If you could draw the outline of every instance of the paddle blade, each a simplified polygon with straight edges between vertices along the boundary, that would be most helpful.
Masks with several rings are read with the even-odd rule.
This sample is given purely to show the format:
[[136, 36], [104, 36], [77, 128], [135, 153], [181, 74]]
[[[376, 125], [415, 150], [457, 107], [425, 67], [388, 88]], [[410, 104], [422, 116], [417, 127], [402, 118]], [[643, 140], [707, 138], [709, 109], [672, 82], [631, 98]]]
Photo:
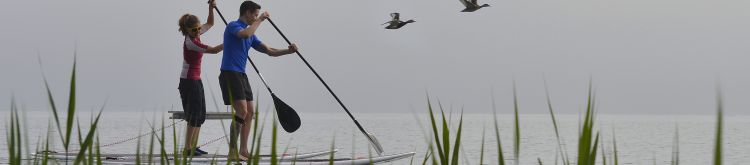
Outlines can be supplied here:
[[277, 116], [280, 123], [283, 129], [287, 132], [291, 133], [295, 131], [301, 126], [301, 122], [300, 118], [294, 109], [288, 105], [280, 99], [274, 94], [272, 93], [271, 95], [275, 105], [275, 108], [277, 112]]
[[379, 156], [382, 156], [384, 152], [383, 148], [382, 147], [379, 142], [375, 136], [369, 133], [366, 133], [367, 136], [369, 140], [374, 147]]

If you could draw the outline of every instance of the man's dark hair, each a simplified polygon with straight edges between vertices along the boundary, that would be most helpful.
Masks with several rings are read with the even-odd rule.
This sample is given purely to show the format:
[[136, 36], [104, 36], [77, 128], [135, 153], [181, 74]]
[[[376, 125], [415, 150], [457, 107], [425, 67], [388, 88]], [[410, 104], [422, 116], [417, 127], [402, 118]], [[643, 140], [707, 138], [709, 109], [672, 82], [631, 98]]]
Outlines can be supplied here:
[[250, 11], [254, 11], [262, 8], [261, 7], [259, 4], [258, 4], [249, 0], [247, 0], [242, 3], [239, 10], [240, 14], [240, 16], [243, 16], [245, 12], [249, 10]]

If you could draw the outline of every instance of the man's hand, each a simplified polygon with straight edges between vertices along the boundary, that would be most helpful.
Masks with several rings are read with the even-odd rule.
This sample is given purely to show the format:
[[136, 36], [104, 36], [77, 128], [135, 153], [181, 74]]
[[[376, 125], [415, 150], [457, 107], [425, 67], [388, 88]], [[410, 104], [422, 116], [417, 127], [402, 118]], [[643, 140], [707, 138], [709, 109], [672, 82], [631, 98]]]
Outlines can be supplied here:
[[297, 52], [298, 48], [296, 44], [292, 43], [294, 44], [290, 44], [292, 45], [288, 46], [288, 50], [289, 54]]
[[265, 11], [258, 17], [258, 21], [260, 22], [264, 21], [271, 16], [269, 14], [267, 11]]

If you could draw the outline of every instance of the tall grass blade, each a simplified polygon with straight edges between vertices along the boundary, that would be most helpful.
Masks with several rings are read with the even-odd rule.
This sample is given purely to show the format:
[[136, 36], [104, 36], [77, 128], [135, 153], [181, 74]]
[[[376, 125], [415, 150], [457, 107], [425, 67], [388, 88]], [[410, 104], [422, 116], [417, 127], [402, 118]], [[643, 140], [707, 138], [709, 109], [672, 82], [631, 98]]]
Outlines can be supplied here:
[[44, 148], [43, 152], [43, 156], [41, 162], [43, 165], [50, 164], [49, 161], [49, 149], [51, 136], [50, 133], [51, 132], [50, 128], [52, 127], [52, 123], [50, 122], [48, 122], [48, 125], [45, 140]]
[[442, 119], [442, 124], [443, 148], [443, 155], [445, 156], [441, 162], [443, 165], [447, 165], [449, 162], [450, 151], [451, 153], [450, 146], [450, 132], [443, 108], [439, 100], [438, 103], [441, 111]]
[[[42, 75], [45, 87], [46, 88], [47, 98], [51, 108], [53, 116], [56, 126], [61, 142], [65, 143], [65, 139], [62, 133], [63, 132], [61, 126], [59, 119], [58, 111], [54, 100], [53, 95], [49, 87], [49, 84], [44, 73], [42, 73]], [[41, 71], [42, 69], [43, 71], [43, 66], [41, 61], [41, 57], [38, 58], [38, 59]], [[47, 162], [42, 162], [45, 163]]]
[[536, 159], [538, 160], [538, 164], [540, 165], [544, 165], [543, 164], [540, 158]]
[[515, 80], [513, 83], [513, 93], [514, 101], [513, 99], [514, 107], [514, 113], [515, 119], [514, 126], [514, 159], [515, 165], [519, 165], [520, 151], [520, 143], [521, 145], [520, 138], [521, 135], [520, 132], [519, 109], [518, 105], [516, 89]]
[[[135, 163], [136, 165], [140, 165], [141, 163], [141, 155], [140, 153], [141, 149], [140, 151], [141, 143], [141, 139], [139, 136], [137, 139], [136, 152], [135, 159]], [[138, 132], [139, 134], [141, 133], [141, 129], [140, 127]]]
[[22, 147], [22, 143], [21, 134], [22, 130], [20, 128], [20, 121], [18, 115], [18, 111], [17, 107], [15, 107], [14, 114], [14, 118], [15, 132], [14, 130], [15, 135], [13, 135], [15, 140], [12, 144], [15, 150], [14, 152], [13, 159], [15, 159], [15, 161], [14, 162], [19, 164], [23, 162], [22, 155], [23, 152]]
[[72, 130], [73, 122], [75, 114], [76, 86], [76, 64], [77, 48], [74, 53], [74, 58], [73, 67], [71, 75], [70, 88], [67, 116], [66, 134], [64, 146], [66, 150], [66, 153], [69, 148], [70, 138]]
[[[80, 124], [80, 120], [79, 118], [76, 122], [77, 127], [78, 139], [79, 144], [83, 144], [83, 142], [81, 132]], [[84, 155], [84, 165], [87, 161], [88, 163], [86, 155]], [[82, 149], [86, 146], [80, 146]], [[88, 148], [87, 146], [86, 148]]]
[[292, 165], [296, 165], [297, 158], [298, 154], [298, 148], [300, 147], [296, 147], [295, 150], [294, 157], [293, 155], [292, 161]]
[[276, 165], [278, 164], [277, 151], [276, 152], [277, 144], [277, 127], [278, 123], [277, 122], [277, 118], [276, 111], [273, 111], [272, 130], [272, 135], [271, 154], [271, 165]]
[[564, 165], [569, 165], [568, 156], [567, 158], [566, 148], [562, 142], [563, 141], [561, 137], [560, 138], [559, 130], [557, 122], [553, 108], [547, 82], [545, 76], [544, 80], [546, 99], [547, 97], [547, 103], [549, 111], [553, 125], [558, 145], [559, 149], [559, 153], [563, 162]]
[[[173, 160], [175, 165], [183, 164], [181, 163], [182, 161], [180, 160], [187, 159], [187, 154], [177, 154], [175, 153], [180, 153], [178, 148], [178, 144], [177, 131], [176, 133], [177, 127], [172, 127], [172, 131], [173, 149]], [[175, 119], [173, 119], [171, 124], [174, 125], [176, 124], [174, 120]]]
[[7, 149], [9, 156], [9, 164], [14, 164], [15, 162], [14, 156], [15, 148], [14, 150], [15, 144], [15, 137], [14, 139], [15, 133], [15, 129], [14, 125], [15, 119], [13, 118], [14, 104], [12, 100], [11, 105], [11, 112], [9, 116], [10, 120], [10, 126], [8, 126], [8, 123], [3, 123], [6, 129], [5, 131], [6, 135], [6, 141]]
[[[152, 130], [150, 134], [150, 139], [148, 152], [147, 159], [149, 165], [154, 163], [153, 156], [154, 140], [156, 135], [155, 135], [156, 133]], [[153, 119], [151, 120], [155, 122], [155, 118], [151, 118]], [[152, 127], [151, 127], [152, 129], [154, 128]]]
[[479, 163], [480, 165], [484, 164], [484, 156], [485, 140], [485, 133], [486, 129], [484, 123], [483, 125], [481, 142], [480, 153], [480, 158]]
[[259, 99], [260, 99], [259, 95], [256, 95], [256, 99], [255, 109], [253, 117], [257, 119], [253, 121], [253, 134], [251, 140], [251, 142], [250, 153], [254, 153], [255, 147], [253, 147], [257, 144], [255, 144], [258, 127], [258, 122], [257, 117], [259, 113], [259, 107], [260, 103]]
[[9, 128], [6, 124], [6, 137], [7, 137], [6, 141], [8, 152], [9, 160], [9, 164], [21, 164], [21, 160], [20, 155], [22, 151], [20, 147], [21, 140], [19, 134], [21, 130], [19, 129], [18, 124], [19, 124], [16, 106], [14, 100], [11, 101], [10, 125]]
[[[44, 145], [41, 145], [41, 136], [39, 136], [37, 140], [36, 145], [35, 152], [33, 152], [37, 154], [31, 157], [33, 161], [30, 163], [35, 165], [38, 164], [39, 164], [39, 156], [38, 154], [42, 152], [40, 152], [40, 147]], [[7, 131], [9, 131], [6, 129], [6, 138], [8, 133]], [[6, 123], [6, 127], [7, 129], [7, 125]]]
[[492, 102], [493, 116], [494, 125], [495, 129], [496, 145], [497, 145], [498, 163], [500, 165], [505, 165], [505, 160], [503, 154], [502, 146], [501, 143], [500, 132], [499, 127], [496, 107], [494, 94], [494, 90], [493, 88], [491, 95]]
[[104, 108], [102, 106], [102, 108], [97, 115], [93, 123], [90, 127], [85, 139], [81, 145], [82, 147], [77, 156], [74, 164], [78, 164], [85, 159], [84, 153], [87, 151], [86, 148], [89, 148], [85, 146], [89, 146], [93, 144], [93, 138], [95, 134], [100, 117], [102, 112]]
[[613, 138], [613, 153], [614, 165], [618, 165], [619, 163], [619, 159], [617, 146], [616, 137], [614, 129], [614, 126], [613, 128], [612, 134]]
[[[99, 134], [97, 131], [96, 144], [94, 145], [96, 145], [95, 149], [96, 149], [95, 155], [96, 163], [98, 165], [102, 165], [101, 154]], [[151, 161], [150, 159], [149, 161]]]
[[606, 165], [607, 163], [606, 155], [605, 152], [606, 154], [605, 148], [605, 144], [603, 143], [604, 139], [603, 141], [604, 138], [602, 136], [601, 152], [602, 157], [602, 161], [603, 165]]
[[428, 145], [428, 150], [426, 152], [422, 162], [422, 165], [426, 165], [428, 160], [430, 159], [431, 156], [432, 158], [433, 148], [432, 150], [432, 145]]
[[[29, 133], [22, 133], [24, 141], [24, 146], [26, 151], [25, 154], [27, 162], [25, 163], [30, 163], [36, 160], [37, 159], [30, 159], [33, 158], [30, 152], [27, 151], [31, 151], [29, 143], [30, 141], [28, 137]], [[28, 122], [28, 117], [26, 113], [27, 112], [22, 109], [26, 109], [23, 106], [19, 109], [21, 110], [21, 114], [22, 116], [21, 121], [23, 121], [23, 124], [20, 125], [23, 131], [24, 130], [29, 130], [28, 126], [29, 126]], [[37, 143], [38, 145], [38, 140]]]
[[594, 165], [596, 161], [596, 157], [598, 149], [598, 145], [600, 138], [599, 133], [597, 133], [595, 139], [593, 146], [593, 148], [591, 150], [588, 164], [593, 165]]
[[[331, 142], [330, 150], [331, 154], [329, 154], [329, 165], [334, 165], [334, 155], [336, 155], [332, 152], [335, 150], [335, 132]], [[372, 157], [371, 155], [370, 157]]]
[[673, 142], [672, 156], [671, 165], [679, 165], [679, 128], [676, 123], [675, 128], [675, 132]]
[[584, 119], [579, 137], [578, 154], [578, 158], [577, 165], [591, 165], [595, 162], [596, 158], [596, 146], [598, 145], [599, 135], [597, 132], [595, 139], [593, 136], [594, 118], [595, 104], [593, 94], [592, 85], [593, 87], [591, 80], [589, 83], [588, 102]]
[[[157, 137], [157, 138], [160, 143], [160, 163], [169, 165], [170, 162], [168, 160], [166, 150], [166, 144], [165, 139], [166, 141], [165, 133], [165, 129], [161, 129], [160, 128], [161, 137]], [[161, 124], [162, 128], [164, 127], [164, 119], [162, 116]], [[152, 127], [152, 131], [155, 131], [155, 129], [156, 128]]]
[[[93, 139], [92, 145], [90, 145], [88, 146], [89, 150], [88, 155], [89, 156], [88, 161], [88, 165], [93, 165], [95, 160], [94, 155], [96, 151], [94, 149], [94, 145], [97, 145], [97, 139]], [[93, 124], [93, 112], [90, 112], [90, 123], [88, 124]], [[98, 132], [96, 132], [94, 136], [94, 138], [98, 138]], [[80, 135], [80, 131], [78, 131], [79, 133]]]
[[78, 140], [79, 144], [82, 144], [83, 139], [81, 138], [83, 138], [81, 134], [80, 121], [79, 123], [80, 119], [77, 121], [76, 122], [78, 136]]
[[462, 110], [459, 122], [458, 130], [457, 130], [455, 143], [453, 149], [453, 155], [451, 165], [458, 165], [459, 159], [459, 153], [462, 129], [463, 119], [463, 110]]
[[218, 164], [216, 158], [217, 160], [217, 154], [213, 154], [211, 161], [210, 159], [210, 164], [213, 165], [214, 165]]
[[258, 134], [258, 136], [256, 140], [256, 147], [254, 151], [253, 158], [249, 159], [248, 160], [248, 164], [252, 163], [254, 165], [258, 165], [260, 160], [260, 149], [262, 136], [265, 126], [266, 120], [268, 115], [268, 111], [266, 111], [266, 113], [264, 116], [262, 124], [264, 125], [260, 126], [260, 130]]
[[714, 152], [713, 163], [715, 165], [721, 165], [723, 162], [722, 152], [723, 150], [722, 138], [723, 128], [723, 103], [722, 96], [720, 88], [717, 87], [717, 94], [716, 98], [717, 106], [717, 116], [716, 135]]
[[430, 117], [431, 124], [437, 151], [440, 161], [441, 164], [446, 164], [448, 163], [444, 161], [446, 156], [447, 155], [444, 155], [443, 149], [441, 146], [440, 138], [439, 137], [439, 133], [437, 129], [436, 123], [433, 110], [429, 96], [428, 94], [427, 96], [428, 110]]

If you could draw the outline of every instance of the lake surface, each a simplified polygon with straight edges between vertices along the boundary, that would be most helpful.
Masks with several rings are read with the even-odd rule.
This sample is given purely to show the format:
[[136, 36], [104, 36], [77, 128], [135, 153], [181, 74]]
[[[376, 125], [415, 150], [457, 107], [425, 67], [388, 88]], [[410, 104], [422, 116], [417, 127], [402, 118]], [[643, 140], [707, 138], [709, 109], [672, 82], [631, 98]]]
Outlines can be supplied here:
[[[597, 129], [601, 134], [607, 161], [613, 160], [613, 132], [616, 136], [617, 148], [620, 164], [670, 164], [675, 128], [679, 127], [679, 152], [681, 164], [711, 164], [716, 123], [715, 116], [686, 115], [674, 116], [600, 115], [597, 119]], [[369, 144], [345, 113], [300, 113], [303, 125], [299, 130], [293, 133], [286, 133], [279, 126], [279, 153], [289, 146], [289, 153], [328, 150], [335, 138], [335, 145], [338, 150], [336, 157], [367, 157]], [[367, 130], [378, 138], [387, 154], [416, 151], [415, 164], [420, 164], [427, 148], [426, 144], [432, 136], [427, 128], [429, 121], [427, 114], [399, 113], [363, 113], [354, 114]], [[554, 164], [558, 154], [554, 130], [549, 115], [542, 114], [534, 115], [521, 115], [521, 147], [520, 164], [537, 164], [537, 158], [547, 164]], [[144, 112], [104, 111], [98, 130], [102, 145], [120, 141], [145, 133], [149, 129], [148, 122], [160, 126], [163, 117], [167, 126], [171, 123], [166, 112]], [[484, 164], [497, 164], [497, 150], [492, 119], [492, 114], [464, 114], [464, 124], [461, 142], [461, 164], [479, 164], [483, 128], [486, 127]], [[725, 116], [724, 153], [725, 164], [742, 164], [750, 161], [750, 116]], [[203, 125], [199, 143], [202, 144], [219, 139], [202, 147], [206, 152], [225, 154], [227, 151], [226, 140], [221, 138], [224, 134], [221, 122], [217, 120], [209, 120]], [[25, 124], [31, 151], [35, 148], [38, 140], [46, 135], [51, 113], [44, 111], [30, 111], [25, 114]], [[569, 156], [573, 160], [576, 149], [579, 119], [579, 115], [558, 115], [559, 129]], [[508, 114], [498, 115], [503, 150], [507, 163], [512, 163], [513, 153], [513, 117]], [[135, 153], [137, 141], [133, 140], [118, 144], [102, 147], [103, 153]], [[268, 115], [262, 142], [262, 153], [269, 153], [271, 140], [270, 125], [272, 118]], [[0, 137], [0, 162], [7, 162], [7, 152], [6, 135]], [[63, 150], [57, 132], [50, 132], [56, 151]], [[78, 112], [81, 124], [89, 123], [90, 112]], [[450, 121], [454, 129], [458, 126], [459, 114], [453, 114]], [[168, 151], [172, 151], [171, 128], [166, 131], [168, 142]], [[184, 122], [177, 121], [177, 135], [184, 133]], [[2, 123], [8, 123], [8, 111], [3, 111]], [[149, 135], [142, 139], [142, 148], [147, 148]], [[405, 159], [391, 164], [409, 164], [410, 159]], [[263, 121], [265, 114], [261, 114], [259, 118]], [[425, 128], [421, 129], [418, 118]], [[229, 121], [222, 121], [227, 127]], [[180, 138], [178, 145], [184, 144]], [[7, 132], [4, 126], [0, 131]], [[83, 126], [85, 132], [88, 126]]]

